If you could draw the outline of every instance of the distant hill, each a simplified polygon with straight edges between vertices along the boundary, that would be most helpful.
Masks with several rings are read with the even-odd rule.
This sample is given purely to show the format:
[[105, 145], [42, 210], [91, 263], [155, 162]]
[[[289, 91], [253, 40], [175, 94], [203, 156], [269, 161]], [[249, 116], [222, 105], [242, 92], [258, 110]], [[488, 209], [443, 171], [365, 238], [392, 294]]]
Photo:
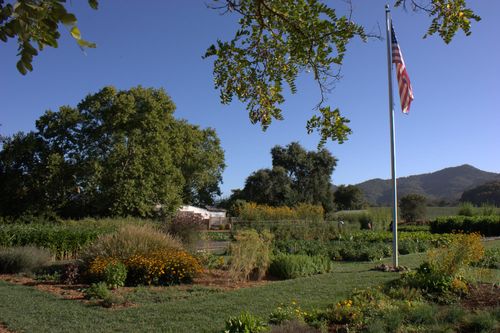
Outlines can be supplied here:
[[[447, 168], [431, 173], [398, 178], [398, 197], [413, 193], [424, 195], [430, 200], [437, 201], [443, 200], [447, 202], [455, 202], [459, 200], [463, 192], [470, 189], [491, 181], [500, 180], [500, 173], [495, 173], [483, 171], [472, 166], [466, 164], [460, 166]], [[392, 188], [391, 185], [391, 180], [373, 179], [356, 185], [362, 190], [367, 201], [372, 204], [383, 205], [390, 205]]]

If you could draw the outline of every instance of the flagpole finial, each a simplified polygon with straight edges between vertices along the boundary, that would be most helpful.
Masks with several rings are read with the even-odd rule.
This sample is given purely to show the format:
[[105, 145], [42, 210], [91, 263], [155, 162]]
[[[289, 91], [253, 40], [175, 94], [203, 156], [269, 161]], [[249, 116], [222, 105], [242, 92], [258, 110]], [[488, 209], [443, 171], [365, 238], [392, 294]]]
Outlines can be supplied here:
[[385, 6], [386, 12], [390, 12], [390, 9], [389, 4], [386, 4]]

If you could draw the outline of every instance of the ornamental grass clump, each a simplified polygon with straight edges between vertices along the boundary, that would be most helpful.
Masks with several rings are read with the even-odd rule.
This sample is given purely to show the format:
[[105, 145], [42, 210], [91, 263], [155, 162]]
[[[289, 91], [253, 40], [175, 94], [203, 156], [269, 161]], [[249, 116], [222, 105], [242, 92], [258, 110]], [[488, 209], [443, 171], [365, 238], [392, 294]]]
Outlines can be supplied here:
[[272, 235], [269, 231], [264, 231], [260, 234], [256, 231], [251, 229], [239, 232], [235, 236], [236, 241], [230, 246], [230, 252], [231, 256], [229, 268], [229, 272], [232, 278], [238, 280], [247, 280], [251, 278], [259, 280], [265, 275], [271, 261], [271, 251]]
[[32, 246], [23, 246], [21, 247], [0, 248], [0, 273], [14, 274], [19, 273], [30, 273], [48, 263], [52, 260], [52, 256], [48, 250]]
[[148, 225], [139, 226], [133, 225], [125, 225], [117, 231], [113, 233], [100, 236], [97, 240], [85, 249], [82, 254], [82, 259], [88, 263], [92, 261], [96, 258], [112, 258], [119, 261], [123, 261], [135, 255], [145, 255], [152, 252], [164, 249], [182, 249], [182, 244], [180, 241], [168, 234], [157, 230], [154, 226]]

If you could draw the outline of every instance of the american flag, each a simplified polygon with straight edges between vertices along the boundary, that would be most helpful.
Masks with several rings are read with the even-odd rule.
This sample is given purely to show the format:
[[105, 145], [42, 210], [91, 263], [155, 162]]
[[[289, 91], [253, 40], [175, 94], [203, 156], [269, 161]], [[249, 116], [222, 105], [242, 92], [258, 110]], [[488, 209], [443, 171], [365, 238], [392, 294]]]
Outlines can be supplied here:
[[408, 114], [410, 109], [410, 105], [414, 98], [410, 81], [403, 58], [392, 24], [391, 25], [392, 47], [392, 61], [396, 66], [397, 78], [398, 84], [401, 103], [402, 113]]

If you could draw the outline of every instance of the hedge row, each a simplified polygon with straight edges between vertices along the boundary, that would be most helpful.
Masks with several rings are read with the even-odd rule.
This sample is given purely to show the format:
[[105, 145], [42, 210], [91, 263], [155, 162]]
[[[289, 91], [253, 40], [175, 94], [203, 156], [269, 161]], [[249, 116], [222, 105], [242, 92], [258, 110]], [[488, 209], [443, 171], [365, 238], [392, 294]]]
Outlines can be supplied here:
[[265, 205], [261, 205], [251, 202], [241, 202], [237, 209], [238, 219], [244, 221], [280, 221], [287, 220], [289, 221], [294, 220], [323, 221], [324, 211], [322, 205], [314, 205], [301, 203], [294, 207], [283, 206], [279, 207], [273, 207]]
[[333, 265], [329, 258], [322, 256], [294, 255], [284, 254], [280, 254], [274, 257], [268, 270], [268, 273], [272, 276], [282, 279], [292, 279], [331, 272], [333, 268]]
[[473, 232], [479, 233], [484, 236], [500, 236], [500, 215], [493, 215], [489, 216], [460, 216], [440, 217], [430, 223], [431, 231], [433, 233], [450, 233], [454, 232], [475, 233]]
[[[335, 261], [371, 261], [392, 256], [392, 234], [383, 232], [368, 232], [366, 233], [358, 233], [336, 240], [331, 241], [311, 240], [298, 240], [294, 239], [284, 240], [274, 240], [273, 244], [275, 253], [296, 254], [314, 256], [325, 256]], [[424, 252], [432, 248], [439, 247], [449, 244], [455, 236], [451, 234], [433, 234], [421, 232], [400, 233], [398, 245], [399, 253], [404, 254]]]

